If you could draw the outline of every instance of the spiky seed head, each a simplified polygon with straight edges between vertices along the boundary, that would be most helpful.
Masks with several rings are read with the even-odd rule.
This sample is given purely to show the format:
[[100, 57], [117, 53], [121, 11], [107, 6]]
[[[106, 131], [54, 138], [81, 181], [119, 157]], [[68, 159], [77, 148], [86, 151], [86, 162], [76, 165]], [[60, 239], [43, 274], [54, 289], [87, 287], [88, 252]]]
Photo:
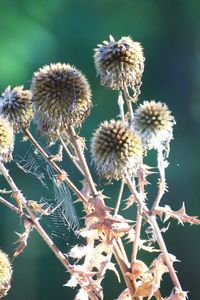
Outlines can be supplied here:
[[17, 132], [25, 128], [29, 128], [32, 118], [33, 118], [32, 103], [31, 98], [32, 100], [32, 94], [30, 90], [24, 90], [23, 86], [18, 86], [14, 88], [12, 90], [10, 86], [9, 86], [2, 95], [0, 99], [0, 114], [3, 114], [12, 124], [15, 131]]
[[112, 120], [103, 122], [98, 129], [94, 132], [91, 144], [91, 152], [93, 161], [95, 165], [97, 171], [100, 176], [109, 179], [121, 179], [126, 172], [132, 175], [136, 175], [138, 167], [139, 167], [142, 161], [142, 157], [143, 153], [142, 144], [139, 136], [129, 129], [128, 124], [121, 121]]
[[10, 285], [12, 276], [12, 269], [10, 261], [7, 254], [0, 250], [0, 298], [2, 298], [7, 295], [8, 290], [10, 289]]
[[49, 137], [50, 140], [55, 140], [65, 130], [68, 125], [72, 125], [75, 127], [80, 127], [82, 123], [89, 114], [92, 105], [91, 98], [91, 93], [89, 84], [85, 76], [77, 69], [68, 64], [62, 63], [57, 63], [44, 66], [34, 73], [32, 80], [31, 89], [33, 93], [33, 106], [35, 113], [35, 118], [39, 131], [43, 134]]
[[139, 134], [146, 149], [153, 149], [151, 148], [157, 149], [161, 144], [168, 147], [170, 141], [173, 137], [173, 125], [175, 124], [175, 120], [170, 111], [165, 103], [153, 101], [144, 101], [138, 108], [135, 113], [135, 131]]
[[123, 89], [125, 84], [128, 87], [130, 87], [139, 94], [139, 91], [141, 83], [141, 79], [144, 68], [144, 59], [143, 50], [139, 42], [133, 41], [131, 37], [122, 37], [119, 41], [115, 41], [115, 40], [111, 35], [109, 41], [105, 41], [101, 44], [95, 50], [94, 58], [97, 72], [101, 79], [101, 84], [111, 89], [116, 90]]
[[0, 161], [4, 161], [7, 162], [12, 160], [12, 154], [14, 146], [14, 135], [13, 128], [8, 120], [6, 119], [2, 116], [0, 116]]

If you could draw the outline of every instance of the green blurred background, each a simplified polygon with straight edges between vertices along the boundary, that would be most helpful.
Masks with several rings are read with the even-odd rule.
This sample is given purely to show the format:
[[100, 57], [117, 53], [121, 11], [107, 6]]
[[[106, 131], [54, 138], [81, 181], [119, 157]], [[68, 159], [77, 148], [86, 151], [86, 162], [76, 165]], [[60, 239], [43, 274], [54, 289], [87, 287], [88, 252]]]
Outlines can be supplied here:
[[[145, 69], [140, 100], [149, 100], [154, 99], [166, 102], [176, 118], [177, 123], [174, 134], [175, 138], [171, 145], [170, 164], [167, 170], [167, 178], [169, 189], [163, 200], [163, 204], [168, 203], [174, 209], [179, 209], [184, 201], [188, 212], [192, 215], [200, 215], [200, 197], [199, 193], [200, 161], [199, 157], [200, 149], [200, 79], [200, 0], [177, 0], [171, 1], [159, 0], [51, 0], [0, 0], [0, 89], [2, 93], [7, 86], [24, 85], [28, 88], [33, 72], [38, 68], [51, 62], [67, 62], [74, 65], [85, 73], [91, 85], [93, 96], [94, 107], [92, 113], [84, 125], [81, 134], [90, 139], [93, 129], [97, 127], [100, 122], [117, 116], [118, 110], [116, 103], [117, 93], [106, 89], [100, 85], [100, 80], [96, 76], [93, 60], [93, 50], [97, 44], [106, 39], [110, 33], [117, 39], [125, 35], [130, 35], [136, 40], [142, 42], [146, 59]], [[67, 281], [68, 275], [60, 264], [38, 235], [33, 231], [29, 240], [27, 249], [13, 263], [14, 270], [12, 287], [6, 299], [11, 300], [36, 300], [73, 299], [74, 291], [62, 286]], [[200, 228], [193, 226], [177, 226], [176, 222], [171, 222], [169, 230], [164, 235], [170, 252], [174, 254], [182, 262], [175, 265], [184, 290], [189, 292], [189, 299], [199, 300], [199, 288], [200, 266], [199, 256], [200, 248]], [[18, 219], [11, 211], [0, 205], [0, 247], [11, 255], [17, 245], [13, 245], [17, 238], [15, 231], [22, 232], [23, 228]], [[11, 174], [28, 199], [40, 199], [42, 194], [37, 180], [30, 176], [25, 176], [13, 162], [10, 166]], [[120, 288], [114, 275], [110, 273], [104, 283], [106, 300], [115, 299], [120, 292]], [[28, 146], [26, 142], [21, 142], [22, 135], [16, 139], [15, 156], [24, 154]], [[67, 252], [76, 241], [72, 234], [68, 241], [60, 240], [56, 241], [61, 248]], [[105, 188], [106, 195], [113, 197], [117, 195], [118, 183]], [[155, 194], [156, 178], [152, 177], [153, 183], [149, 193], [150, 202]], [[171, 287], [170, 281], [165, 276], [163, 286], [168, 294]], [[74, 181], [80, 180], [71, 166], [69, 171]], [[141, 252], [141, 258], [149, 263], [152, 258]], [[123, 215], [130, 217], [135, 213], [133, 209]], [[152, 154], [148, 162], [153, 164], [156, 156]], [[0, 189], [5, 185], [1, 179]], [[81, 215], [80, 206], [77, 213]]]

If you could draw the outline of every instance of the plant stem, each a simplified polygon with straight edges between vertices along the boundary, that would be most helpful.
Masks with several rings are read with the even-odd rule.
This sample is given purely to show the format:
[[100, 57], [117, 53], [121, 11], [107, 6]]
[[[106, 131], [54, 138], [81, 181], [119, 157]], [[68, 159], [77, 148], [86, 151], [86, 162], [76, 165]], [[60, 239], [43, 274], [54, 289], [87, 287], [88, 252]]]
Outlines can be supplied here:
[[119, 192], [116, 204], [114, 215], [117, 215], [118, 214], [121, 202], [124, 188], [124, 180], [122, 179], [120, 186]]
[[158, 225], [155, 217], [154, 216], [150, 216], [149, 219], [149, 221], [152, 227], [157, 241], [162, 252], [167, 266], [170, 274], [170, 276], [175, 287], [177, 287], [181, 292], [182, 290], [182, 288], [180, 284], [179, 280], [175, 271], [173, 265], [171, 261], [170, 256], [167, 249], [163, 238]]
[[135, 263], [137, 256], [137, 252], [138, 252], [140, 236], [142, 221], [142, 217], [139, 211], [139, 209], [137, 209], [136, 228], [135, 226], [135, 238], [133, 246], [132, 255], [131, 264], [133, 265]]
[[121, 90], [119, 93], [118, 100], [118, 104], [120, 112], [121, 119], [124, 123], [125, 120], [124, 109], [124, 101]]
[[68, 156], [74, 165], [79, 171], [82, 175], [84, 175], [83, 171], [80, 166], [77, 162], [73, 155], [71, 153], [66, 144], [62, 138], [61, 136], [60, 138], [61, 144], [63, 145], [64, 149], [66, 152]]
[[170, 256], [167, 249], [163, 238], [158, 225], [155, 217], [151, 215], [150, 216], [150, 212], [146, 206], [144, 202], [143, 204], [142, 201], [139, 196], [140, 194], [135, 192], [135, 187], [131, 180], [127, 175], [126, 177], [126, 181], [130, 190], [134, 195], [134, 197], [137, 197], [136, 200], [140, 207], [140, 210], [143, 210], [139, 213], [143, 213], [145, 217], [152, 227], [154, 233], [159, 246], [161, 250], [164, 257], [165, 262], [168, 268], [170, 276], [175, 287], [177, 287], [181, 292], [182, 290], [179, 280], [177, 276], [170, 258]]
[[130, 117], [131, 124], [133, 123], [134, 117], [132, 105], [131, 98], [129, 94], [128, 88], [127, 88], [126, 84], [124, 84], [123, 91], [124, 97], [127, 103], [127, 105]]
[[156, 198], [154, 202], [151, 210], [153, 210], [157, 208], [158, 207], [162, 197], [163, 197], [164, 194], [166, 189], [165, 170], [165, 161], [163, 155], [163, 148], [164, 147], [160, 146], [157, 151], [157, 163], [159, 171], [160, 177], [158, 188], [158, 192]]
[[93, 180], [89, 169], [84, 155], [83, 150], [79, 142], [80, 140], [80, 139], [77, 135], [73, 127], [71, 126], [69, 126], [68, 130], [72, 138], [75, 149], [77, 153], [77, 155], [81, 164], [83, 172], [85, 177], [88, 182], [89, 187], [91, 192], [93, 196], [97, 195], [97, 191]]
[[[51, 166], [58, 174], [62, 176], [66, 172], [59, 168], [59, 166], [53, 161], [52, 161], [50, 157], [38, 143], [34, 138], [28, 129], [24, 129], [24, 133], [26, 137], [27, 136], [31, 142], [38, 151]], [[84, 196], [76, 187], [71, 181], [68, 177], [65, 177], [65, 181], [71, 190], [76, 193], [77, 196], [85, 203], [87, 203], [87, 199]]]
[[9, 202], [5, 199], [1, 197], [0, 198], [0, 202], [12, 210], [16, 213], [21, 216], [21, 210], [17, 207]]

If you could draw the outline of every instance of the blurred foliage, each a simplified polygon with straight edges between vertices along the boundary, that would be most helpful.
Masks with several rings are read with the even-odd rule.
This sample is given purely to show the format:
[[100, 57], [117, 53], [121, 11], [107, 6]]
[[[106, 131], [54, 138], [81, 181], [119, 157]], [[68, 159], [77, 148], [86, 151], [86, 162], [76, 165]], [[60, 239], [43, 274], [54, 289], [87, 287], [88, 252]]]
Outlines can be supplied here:
[[[199, 164], [200, 142], [200, 79], [200, 0], [176, 0], [172, 1], [158, 0], [48, 0], [0, 0], [0, 89], [2, 93], [7, 86], [24, 85], [28, 88], [33, 73], [37, 68], [52, 62], [68, 62], [74, 65], [84, 72], [91, 84], [94, 106], [93, 111], [83, 127], [81, 134], [88, 138], [88, 147], [92, 130], [97, 127], [100, 121], [114, 117], [119, 113], [116, 103], [117, 93], [101, 87], [95, 71], [93, 60], [93, 48], [111, 34], [117, 39], [124, 35], [130, 35], [136, 40], [141, 42], [144, 48], [146, 60], [141, 99], [154, 99], [166, 102], [176, 118], [175, 138], [171, 146], [170, 165], [167, 171], [169, 190], [162, 203], [167, 202], [175, 209], [179, 208], [184, 200], [189, 214], [200, 215], [199, 192], [198, 188], [200, 172]], [[35, 300], [72, 299], [73, 291], [61, 286], [67, 281], [67, 275], [63, 269], [37, 234], [32, 233], [28, 246], [24, 253], [14, 261], [14, 275], [12, 288], [7, 297], [8, 300], [24, 299]], [[199, 300], [199, 278], [200, 272], [199, 253], [200, 247], [199, 228], [186, 226], [182, 228], [173, 222], [169, 231], [164, 235], [169, 248], [169, 252], [174, 254], [183, 262], [176, 265], [184, 291], [190, 290], [189, 299]], [[1, 215], [0, 222], [1, 230], [0, 237], [1, 241], [0, 245], [3, 250], [13, 253], [13, 243], [16, 239], [15, 231], [22, 232], [18, 218], [1, 205]], [[15, 164], [10, 164], [10, 172], [27, 198], [39, 199], [41, 195], [34, 178], [28, 178], [17, 170]], [[116, 297], [119, 292], [119, 285], [112, 274], [113, 281], [105, 281], [106, 300]], [[24, 155], [27, 145], [18, 136], [16, 146], [16, 154]], [[118, 190], [115, 185], [106, 188], [106, 194], [116, 196]], [[155, 192], [155, 185], [149, 190], [150, 202]], [[72, 169], [70, 173], [75, 180], [79, 179]], [[69, 245], [75, 242], [73, 238], [68, 240]], [[60, 241], [60, 247], [65, 246], [65, 241]], [[154, 154], [150, 159], [151, 164], [154, 160]], [[1, 180], [0, 189], [5, 184]]]

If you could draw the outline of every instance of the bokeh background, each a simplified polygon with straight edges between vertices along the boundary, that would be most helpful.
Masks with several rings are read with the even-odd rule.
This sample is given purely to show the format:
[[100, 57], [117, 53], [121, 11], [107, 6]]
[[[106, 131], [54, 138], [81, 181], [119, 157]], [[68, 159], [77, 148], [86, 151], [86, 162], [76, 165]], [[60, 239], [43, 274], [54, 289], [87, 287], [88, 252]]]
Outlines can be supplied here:
[[[136, 40], [142, 42], [146, 59], [141, 96], [139, 101], [155, 99], [166, 102], [176, 118], [177, 123], [174, 134], [175, 138], [171, 145], [170, 164], [167, 170], [167, 179], [169, 191], [165, 196], [162, 203], [169, 203], [173, 209], [179, 209], [184, 201], [189, 215], [200, 215], [200, 198], [199, 191], [200, 169], [200, 27], [200, 0], [177, 0], [171, 1], [159, 0], [47, 0], [0, 0], [0, 93], [8, 86], [23, 85], [29, 89], [32, 73], [40, 67], [51, 62], [67, 62], [74, 65], [85, 73], [91, 85], [93, 96], [94, 107], [90, 116], [84, 125], [81, 134], [87, 137], [88, 145], [93, 129], [97, 127], [100, 122], [117, 116], [118, 112], [116, 92], [108, 90], [101, 86], [96, 74], [93, 61], [93, 50], [97, 44], [106, 39], [110, 33], [117, 39], [125, 35], [130, 35]], [[38, 235], [34, 231], [28, 241], [28, 246], [23, 253], [13, 263], [14, 270], [12, 287], [6, 299], [11, 300], [37, 300], [72, 299], [76, 291], [62, 286], [67, 281], [68, 275]], [[187, 225], [182, 226], [173, 221], [164, 236], [168, 245], [169, 252], [174, 254], [182, 262], [175, 265], [184, 290], [189, 292], [189, 299], [199, 300], [200, 257], [200, 227]], [[18, 218], [10, 211], [1, 205], [0, 210], [0, 247], [11, 255], [16, 247], [14, 243], [17, 238], [15, 232], [23, 232], [23, 227]], [[42, 193], [39, 183], [35, 177], [24, 174], [12, 162], [9, 166], [11, 174], [28, 199], [41, 199]], [[104, 280], [106, 300], [117, 298], [120, 291], [120, 287], [114, 275], [109, 272], [109, 280]], [[28, 148], [28, 142], [22, 142], [22, 135], [16, 137], [15, 158], [19, 155], [24, 156]], [[66, 252], [77, 242], [72, 233], [67, 240], [61, 239], [55, 241]], [[113, 199], [117, 194], [118, 184], [105, 187], [105, 193]], [[152, 177], [152, 185], [149, 191], [149, 201], [151, 202], [155, 193], [156, 178]], [[70, 167], [69, 173], [74, 181], [80, 180], [74, 169]], [[170, 281], [166, 279], [162, 285], [168, 294], [171, 287]], [[148, 263], [153, 259], [141, 251], [141, 258]], [[151, 153], [148, 163], [155, 163], [155, 154]], [[135, 213], [133, 208], [128, 215], [125, 211], [124, 216], [132, 217]], [[77, 215], [82, 216], [80, 205], [77, 209]], [[0, 188], [4, 186], [3, 178], [1, 179]]]

